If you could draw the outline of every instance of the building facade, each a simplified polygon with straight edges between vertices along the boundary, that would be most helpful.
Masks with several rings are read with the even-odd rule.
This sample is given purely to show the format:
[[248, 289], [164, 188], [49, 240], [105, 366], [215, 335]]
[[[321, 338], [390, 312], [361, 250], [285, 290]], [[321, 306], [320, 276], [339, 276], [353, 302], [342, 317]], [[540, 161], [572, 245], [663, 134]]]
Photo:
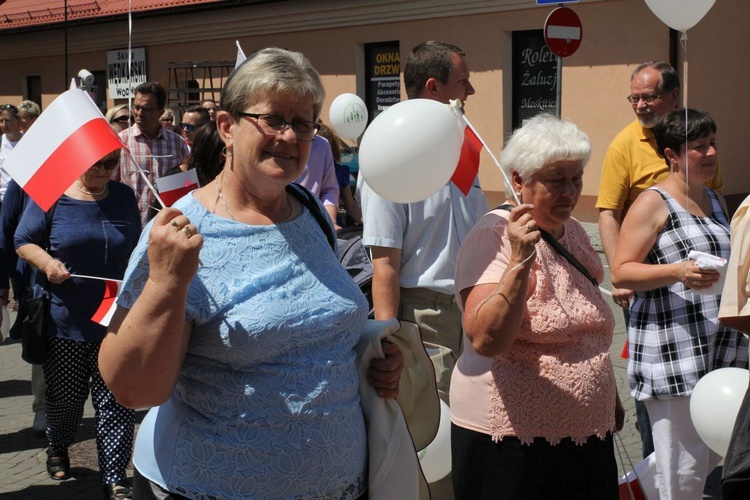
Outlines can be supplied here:
[[[596, 221], [595, 201], [605, 150], [616, 133], [635, 118], [627, 100], [631, 70], [645, 60], [665, 60], [674, 63], [683, 79], [683, 98], [688, 106], [709, 111], [717, 122], [725, 194], [732, 208], [750, 191], [750, 177], [743, 172], [744, 118], [750, 110], [750, 95], [735, 87], [750, 78], [750, 65], [744, 64], [748, 34], [743, 24], [750, 16], [750, 4], [736, 0], [719, 0], [683, 41], [651, 12], [644, 0], [586, 0], [568, 5], [581, 17], [583, 38], [579, 51], [563, 60], [561, 78], [554, 73], [554, 60], [538, 40], [547, 16], [557, 5], [538, 6], [534, 0], [287, 0], [283, 1], [199, 0], [163, 0], [158, 2], [132, 1], [132, 31], [129, 27], [128, 0], [11, 0], [0, 5], [0, 102], [16, 103], [33, 96], [45, 108], [83, 68], [95, 75], [98, 99], [103, 107], [126, 101], [122, 77], [129, 66], [132, 75], [160, 82], [170, 90], [170, 106], [178, 108], [207, 97], [218, 98], [218, 90], [234, 64], [238, 41], [246, 54], [270, 45], [304, 52], [321, 74], [327, 92], [323, 121], [333, 98], [348, 91], [365, 99], [372, 117], [382, 108], [406, 98], [400, 79], [400, 62], [414, 45], [429, 39], [443, 39], [465, 49], [476, 93], [468, 100], [465, 113], [496, 157], [501, 158], [503, 142], [525, 113], [554, 109], [557, 84], [560, 88], [560, 113], [589, 134], [594, 150], [585, 174], [583, 195], [575, 214], [581, 220]], [[483, 151], [479, 178], [492, 203], [503, 199], [503, 179], [487, 151]], [[67, 23], [61, 20], [60, 10], [43, 17], [21, 16], [20, 11], [64, 6], [66, 2], [69, 10]]]

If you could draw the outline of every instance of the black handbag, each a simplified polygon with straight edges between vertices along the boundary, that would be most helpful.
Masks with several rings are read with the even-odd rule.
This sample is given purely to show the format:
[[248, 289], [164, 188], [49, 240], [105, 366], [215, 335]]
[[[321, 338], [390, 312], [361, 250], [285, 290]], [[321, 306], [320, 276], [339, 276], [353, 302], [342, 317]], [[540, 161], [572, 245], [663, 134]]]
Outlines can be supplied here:
[[[36, 270], [32, 285], [27, 287], [24, 303], [26, 316], [22, 322], [22, 359], [31, 364], [43, 364], [46, 360], [49, 341], [48, 329], [49, 311], [49, 283], [43, 272]], [[55, 203], [45, 215], [45, 251], [49, 254], [51, 224], [56, 205]]]
[[43, 364], [46, 360], [49, 341], [47, 329], [47, 324], [49, 313], [49, 298], [47, 290], [43, 288], [35, 287], [27, 289], [27, 295], [25, 299], [25, 304], [26, 316], [22, 322], [22, 359], [31, 364]]

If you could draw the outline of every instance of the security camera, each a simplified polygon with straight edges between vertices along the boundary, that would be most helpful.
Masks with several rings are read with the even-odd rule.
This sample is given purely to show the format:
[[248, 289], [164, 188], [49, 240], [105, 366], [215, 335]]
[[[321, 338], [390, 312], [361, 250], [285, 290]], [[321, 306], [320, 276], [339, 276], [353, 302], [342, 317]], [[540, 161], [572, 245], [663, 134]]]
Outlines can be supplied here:
[[95, 79], [93, 74], [89, 71], [85, 69], [81, 69], [78, 74], [78, 77], [80, 81], [80, 85], [84, 87], [89, 87], [93, 86]]

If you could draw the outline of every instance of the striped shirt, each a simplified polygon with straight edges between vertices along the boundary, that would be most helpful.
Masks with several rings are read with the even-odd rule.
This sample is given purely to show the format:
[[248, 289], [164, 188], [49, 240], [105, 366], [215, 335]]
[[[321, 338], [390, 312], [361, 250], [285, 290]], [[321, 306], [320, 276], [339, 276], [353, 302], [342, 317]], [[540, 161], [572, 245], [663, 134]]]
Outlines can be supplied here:
[[[712, 370], [724, 367], [748, 368], [748, 346], [746, 338], [739, 332], [722, 327], [717, 320], [721, 295], [696, 295], [680, 281], [670, 286], [636, 293], [630, 311], [628, 334], [630, 348], [628, 370], [629, 383], [633, 397], [638, 400], [665, 399], [690, 395], [699, 379]], [[661, 188], [650, 188], [661, 195], [669, 211], [668, 217], [645, 261], [648, 264], [666, 264], [686, 261], [691, 249], [728, 259], [730, 251], [729, 225], [725, 212], [714, 191], [705, 188], [712, 199], [712, 213], [708, 218], [691, 215]]]
[[121, 154], [119, 167], [114, 170], [112, 178], [131, 186], [136, 192], [143, 226], [156, 214], [160, 207], [142, 176], [131, 160], [130, 156], [146, 173], [149, 180], [152, 184], [167, 173], [171, 169], [179, 166], [189, 154], [188, 145], [182, 137], [161, 127], [155, 137], [151, 139], [141, 132], [137, 124], [118, 133], [127, 148], [131, 148], [131, 135], [132, 137], [132, 149], [130, 154]]

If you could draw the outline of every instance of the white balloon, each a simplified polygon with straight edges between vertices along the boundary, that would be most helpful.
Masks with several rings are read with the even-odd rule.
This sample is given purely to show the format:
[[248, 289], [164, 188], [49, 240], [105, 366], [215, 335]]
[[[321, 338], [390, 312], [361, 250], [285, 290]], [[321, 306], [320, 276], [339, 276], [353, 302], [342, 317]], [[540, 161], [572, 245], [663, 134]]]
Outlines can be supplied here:
[[699, 380], [694, 389], [690, 399], [690, 413], [693, 424], [698, 434], [708, 447], [721, 456], [725, 456], [728, 448], [735, 421], [748, 386], [749, 374], [748, 370], [737, 368], [722, 368], [710, 372]]
[[368, 119], [368, 112], [365, 104], [363, 100], [355, 94], [346, 93], [338, 96], [332, 103], [329, 112], [329, 120], [333, 128], [338, 135], [345, 139], [353, 140], [360, 136], [366, 127]]
[[451, 471], [451, 449], [450, 438], [451, 428], [450, 409], [444, 401], [440, 400], [440, 419], [438, 431], [434, 440], [418, 454], [421, 468], [428, 483], [433, 483], [447, 476]]
[[684, 32], [696, 25], [706, 14], [712, 7], [716, 0], [645, 0], [647, 5], [660, 20], [673, 29]]
[[361, 141], [359, 154], [360, 172], [371, 189], [384, 198], [397, 203], [410, 203], [420, 201], [434, 194], [449, 181], [457, 165], [463, 140], [463, 122], [458, 109], [431, 99], [412, 99], [398, 103], [376, 117], [368, 127]]

